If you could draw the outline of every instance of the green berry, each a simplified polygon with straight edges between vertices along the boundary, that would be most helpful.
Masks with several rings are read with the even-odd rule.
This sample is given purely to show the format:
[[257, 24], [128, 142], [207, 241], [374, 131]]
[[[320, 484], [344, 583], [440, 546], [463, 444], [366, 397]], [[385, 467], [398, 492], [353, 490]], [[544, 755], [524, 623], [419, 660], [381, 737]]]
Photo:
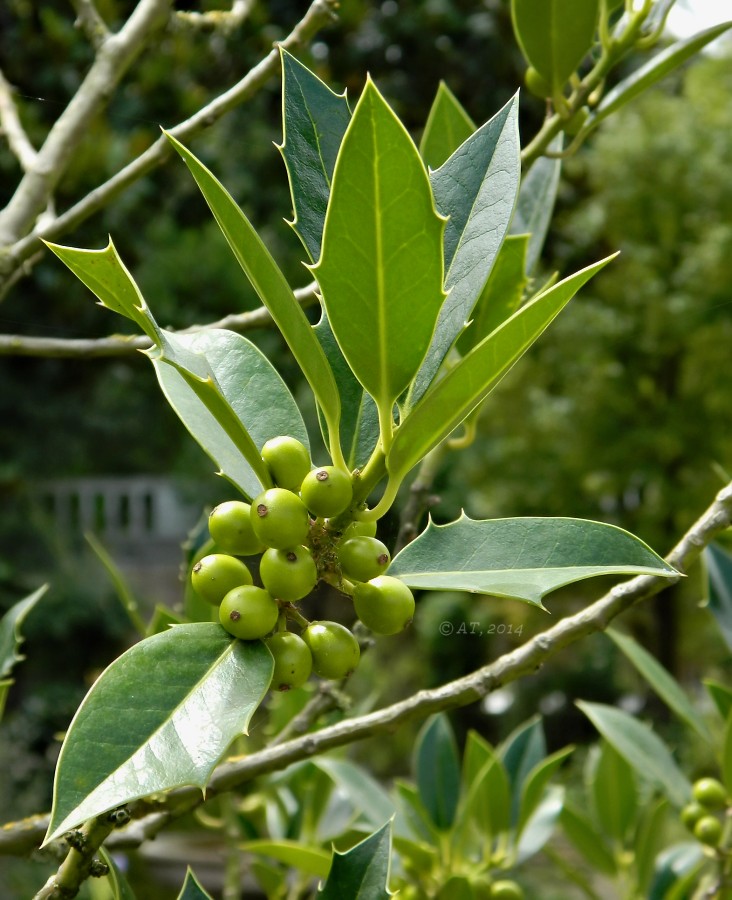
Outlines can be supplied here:
[[494, 882], [491, 887], [490, 896], [491, 900], [524, 900], [524, 892], [520, 885], [511, 880], [500, 880]]
[[279, 436], [269, 440], [263, 445], [261, 454], [277, 486], [293, 492], [297, 492], [303, 480], [310, 470], [311, 462], [308, 449], [297, 439], [287, 436]]
[[349, 579], [360, 582], [368, 581], [384, 573], [390, 562], [390, 555], [386, 546], [375, 537], [357, 536], [338, 544], [338, 557], [344, 576]]
[[552, 91], [551, 84], [533, 67], [529, 66], [526, 71], [524, 78], [525, 85], [529, 92], [540, 98], [544, 99], [552, 96]]
[[311, 553], [306, 547], [297, 546], [285, 549], [269, 549], [263, 554], [260, 564], [260, 575], [265, 588], [275, 597], [282, 601], [295, 602], [308, 595], [316, 585], [318, 578], [317, 568]]
[[352, 483], [349, 475], [334, 466], [324, 466], [309, 472], [303, 480], [300, 490], [302, 500], [306, 506], [314, 515], [324, 517], [334, 517], [345, 511], [350, 505], [352, 501]]
[[211, 536], [222, 552], [235, 555], [246, 556], [261, 553], [264, 549], [262, 542], [258, 539], [253, 530], [251, 520], [251, 509], [250, 504], [240, 501], [227, 501], [220, 504], [210, 513], [208, 523]]
[[374, 521], [357, 521], [350, 522], [342, 533], [340, 538], [341, 542], [345, 541], [358, 536], [375, 537], [377, 532], [377, 523]]
[[278, 632], [267, 639], [266, 643], [274, 659], [274, 668], [271, 685], [276, 690], [284, 691], [297, 688], [303, 685], [309, 678], [312, 668], [313, 661], [311, 651], [301, 637], [290, 632]]
[[253, 530], [262, 543], [268, 547], [282, 549], [303, 544], [306, 540], [309, 532], [309, 519], [306, 507], [296, 494], [281, 488], [272, 488], [261, 493], [253, 502], [251, 508], [251, 519]]
[[680, 813], [680, 818], [685, 827], [692, 832], [695, 826], [699, 820], [707, 814], [707, 810], [702, 805], [694, 801], [683, 807]]
[[718, 845], [722, 836], [722, 825], [716, 817], [709, 815], [705, 815], [698, 821], [694, 827], [693, 832], [696, 838], [702, 843], [708, 846], [713, 847]]
[[319, 621], [310, 623], [301, 636], [311, 651], [313, 662], [313, 669], [319, 676], [330, 679], [340, 679], [354, 671], [359, 662], [360, 650], [358, 643], [352, 633], [346, 628], [338, 623], [329, 621]]
[[247, 585], [230, 590], [222, 601], [219, 610], [219, 620], [223, 627], [232, 635], [243, 640], [253, 640], [262, 638], [272, 631], [276, 624], [279, 616], [279, 606], [267, 590], [251, 585]]
[[695, 801], [707, 810], [720, 810], [726, 808], [728, 804], [727, 791], [720, 781], [714, 778], [706, 777], [696, 781], [692, 787], [692, 794]]
[[196, 562], [191, 571], [191, 584], [198, 596], [213, 605], [218, 605], [230, 590], [240, 586], [252, 584], [252, 576], [246, 565], [240, 560], [225, 554], [209, 554]]
[[410, 589], [402, 582], [390, 576], [383, 575], [356, 585], [353, 597], [354, 606], [356, 614], [363, 624], [377, 634], [390, 635], [400, 632], [410, 623], [414, 615], [415, 605], [414, 597]]

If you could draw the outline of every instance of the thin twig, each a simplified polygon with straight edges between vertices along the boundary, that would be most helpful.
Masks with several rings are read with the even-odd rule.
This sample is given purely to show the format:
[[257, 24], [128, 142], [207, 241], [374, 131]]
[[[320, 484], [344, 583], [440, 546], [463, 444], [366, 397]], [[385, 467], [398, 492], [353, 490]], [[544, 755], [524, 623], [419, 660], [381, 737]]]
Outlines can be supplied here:
[[254, 0], [234, 0], [230, 10], [226, 11], [214, 10], [202, 12], [194, 11], [176, 11], [174, 19], [174, 25], [201, 30], [220, 30], [226, 32], [232, 31], [243, 23], [249, 15], [254, 5]]
[[24, 172], [30, 171], [36, 160], [37, 153], [26, 133], [20, 120], [18, 110], [12, 96], [12, 88], [0, 69], [0, 129], [5, 134], [10, 149], [18, 160]]
[[[214, 771], [206, 791], [206, 798], [234, 789], [262, 775], [281, 770], [291, 764], [334, 748], [379, 735], [392, 733], [405, 724], [437, 712], [461, 707], [477, 702], [499, 687], [534, 673], [561, 650], [582, 638], [604, 629], [623, 612], [680, 580], [705, 547], [719, 534], [732, 526], [732, 484], [728, 484], [717, 496], [712, 504], [692, 526], [665, 559], [681, 573], [671, 578], [648, 575], [639, 576], [615, 586], [602, 597], [580, 612], [565, 618], [516, 649], [468, 675], [435, 689], [421, 691], [407, 699], [368, 714], [336, 723], [321, 730], [260, 751], [237, 761], [222, 764]], [[155, 815], [155, 827], [198, 807], [203, 801], [201, 790], [191, 787], [173, 790], [162, 798], [137, 800], [128, 807], [132, 817], [143, 820], [135, 826], [138, 834], [147, 835], [146, 824]], [[22, 855], [31, 851], [45, 832], [48, 816], [29, 822], [11, 823], [0, 829], [0, 855]]]
[[76, 24], [81, 27], [90, 42], [95, 49], [99, 49], [111, 34], [98, 10], [92, 0], [71, 0], [77, 17]]
[[119, 32], [105, 40], [98, 50], [95, 59], [80, 86], [53, 126], [37, 155], [34, 163], [24, 175], [7, 205], [0, 213], [0, 246], [11, 245], [32, 228], [35, 220], [47, 205], [56, 186], [72, 160], [78, 147], [87, 137], [89, 123], [102, 107], [108, 103], [117, 84], [143, 50], [153, 34], [166, 23], [172, 0], [140, 0]]
[[[21, 356], [57, 358], [90, 359], [131, 355], [137, 351], [148, 349], [152, 345], [148, 337], [141, 335], [112, 335], [104, 338], [68, 339], [14, 335], [0, 335], [0, 356]], [[230, 314], [215, 322], [193, 326], [174, 332], [180, 334], [188, 334], [215, 329], [226, 329], [242, 333], [259, 328], [271, 327], [273, 323], [272, 317], [266, 308], [260, 307], [255, 310], [237, 314]], [[295, 298], [306, 308], [316, 302], [315, 282], [294, 291]]]
[[[125, 189], [164, 162], [172, 153], [170, 143], [161, 136], [150, 147], [108, 180], [96, 188], [42, 229], [37, 228], [0, 252], [0, 279], [9, 277], [28, 257], [38, 250], [41, 239], [55, 240], [77, 226], [105, 206]], [[275, 47], [235, 85], [217, 97], [188, 119], [167, 130], [180, 141], [186, 141], [201, 131], [211, 126], [225, 114], [255, 94], [279, 68], [279, 50]], [[333, 19], [339, 0], [313, 0], [305, 14], [284, 40], [277, 45], [290, 50], [308, 42], [318, 30]]]

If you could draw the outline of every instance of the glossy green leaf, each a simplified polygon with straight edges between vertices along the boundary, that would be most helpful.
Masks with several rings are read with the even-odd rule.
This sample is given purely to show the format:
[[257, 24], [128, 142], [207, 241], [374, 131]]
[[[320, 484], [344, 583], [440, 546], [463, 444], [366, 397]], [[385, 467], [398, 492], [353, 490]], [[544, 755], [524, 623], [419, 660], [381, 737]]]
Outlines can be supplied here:
[[244, 459], [225, 429], [181, 372], [163, 360], [152, 360], [160, 385], [168, 401], [190, 433], [220, 468], [221, 472], [248, 497], [253, 497], [272, 484], [260, 457], [261, 448], [268, 439], [283, 435], [292, 436], [309, 448], [309, 439], [300, 411], [287, 386], [264, 354], [243, 336], [227, 330], [212, 329], [196, 333], [175, 336], [177, 342], [186, 349], [205, 358], [219, 392], [250, 437], [256, 457]]
[[182, 889], [178, 896], [177, 900], [212, 900], [211, 896], [204, 890], [190, 867], [188, 867], [185, 880]]
[[604, 523], [568, 518], [525, 518], [486, 520], [472, 520], [463, 514], [460, 520], [440, 527], [430, 520], [425, 531], [394, 558], [387, 572], [412, 588], [431, 590], [459, 590], [517, 599], [539, 605], [546, 594], [562, 586], [599, 575], [618, 574], [652, 574], [670, 578], [678, 573], [638, 539], [621, 528]]
[[380, 829], [345, 853], [334, 851], [332, 866], [326, 883], [319, 891], [317, 896], [329, 900], [382, 900], [393, 895], [388, 888], [391, 848], [391, 823], [387, 823]]
[[[522, 178], [515, 211], [510, 230], [511, 235], [529, 234], [529, 238], [526, 258], [525, 273], [530, 276], [534, 271], [540, 258], [553, 213], [559, 185], [562, 159], [543, 156], [536, 161]], [[563, 149], [563, 134], [558, 134], [549, 145], [547, 149], [551, 152], [557, 153]]]
[[696, 875], [705, 860], [702, 847], [698, 842], [686, 842], [669, 847], [658, 856], [652, 882], [648, 894], [648, 900], [684, 900], [691, 895], [687, 893], [680, 894], [676, 892], [675, 888], [688, 885], [696, 879]]
[[562, 786], [553, 785], [546, 791], [539, 804], [532, 814], [521, 832], [516, 848], [517, 864], [521, 864], [542, 850], [545, 845], [553, 835], [564, 803], [565, 790]]
[[401, 835], [413, 835], [422, 843], [433, 846], [439, 842], [439, 833], [421, 799], [417, 787], [409, 783], [396, 780], [394, 787], [397, 799], [397, 811], [395, 821], [395, 831]]
[[499, 749], [500, 755], [507, 772], [511, 787], [511, 820], [514, 825], [518, 823], [520, 814], [520, 807], [524, 786], [529, 775], [546, 756], [547, 750], [541, 717], [535, 716], [515, 729], [506, 739]]
[[589, 131], [650, 87], [678, 68], [687, 60], [698, 53], [701, 49], [732, 27], [732, 20], [704, 30], [684, 40], [675, 43], [655, 56], [645, 64], [619, 83], [605, 95], [585, 123], [582, 131]]
[[448, 719], [444, 714], [438, 714], [428, 720], [418, 736], [415, 749], [414, 768], [420, 798], [435, 825], [440, 829], [449, 829], [453, 823], [458, 802], [460, 779], [460, 768], [457, 748], [454, 735]]
[[509, 226], [517, 197], [520, 175], [520, 153], [518, 129], [518, 102], [515, 96], [491, 119], [462, 144], [440, 168], [429, 175], [438, 211], [448, 217], [444, 238], [445, 284], [448, 295], [440, 311], [435, 333], [423, 364], [407, 399], [406, 406], [411, 408], [426, 391], [451, 347], [464, 329], [485, 285]]
[[136, 322], [152, 340], [154, 346], [145, 353], [152, 361], [167, 364], [175, 370], [188, 389], [177, 392], [176, 398], [196, 397], [186, 405], [181, 398], [179, 414], [185, 413], [197, 438], [208, 452], [213, 453], [224, 474], [246, 494], [252, 496], [258, 493], [258, 485], [271, 485], [269, 473], [250, 435], [224, 395], [206, 356], [190, 349], [192, 337], [165, 331], [159, 327], [138, 288], [111, 241], [103, 251], [89, 251], [49, 244], [50, 249], [95, 293], [102, 305]]
[[475, 732], [470, 732], [466, 742], [462, 768], [462, 785], [458, 810], [455, 823], [456, 838], [460, 847], [467, 841], [466, 831], [476, 827], [480, 837], [479, 846], [507, 831], [510, 825], [511, 795], [508, 775], [501, 759], [492, 747]]
[[19, 651], [20, 646], [24, 640], [21, 629], [25, 618], [48, 590], [48, 585], [43, 585], [27, 597], [15, 603], [0, 619], [0, 679], [7, 679], [16, 664], [26, 658]]
[[608, 850], [601, 836], [585, 813], [574, 806], [565, 802], [559, 816], [559, 821], [568, 839], [593, 868], [599, 872], [613, 877], [617, 870], [615, 860], [612, 853]]
[[[340, 441], [346, 463], [350, 470], [363, 466], [369, 458], [378, 441], [380, 433], [377, 408], [374, 401], [354, 376], [339, 347], [324, 311], [323, 315], [314, 329], [336, 378], [341, 401]], [[324, 439], [327, 443], [327, 426], [323, 422]]]
[[334, 167], [340, 146], [351, 116], [345, 94], [335, 94], [313, 73], [280, 46], [283, 77], [283, 141], [281, 149], [288, 175], [294, 211], [292, 226], [301, 239], [312, 261], [316, 261], [320, 254], [322, 235]]
[[631, 827], [634, 823], [638, 807], [638, 789], [633, 769], [625, 759], [607, 741], [601, 741], [592, 765], [588, 788], [592, 798], [596, 820], [607, 837], [621, 845], [625, 844]]
[[320, 848], [308, 846], [299, 841], [283, 839], [276, 840], [260, 839], [242, 842], [239, 849], [249, 853], [258, 854], [271, 858], [283, 863], [289, 867], [319, 878], [326, 878], [330, 870], [331, 864], [331, 853], [325, 851]]
[[218, 180], [189, 150], [168, 134], [168, 139], [189, 168], [234, 254], [262, 302], [268, 309], [309, 384], [329, 424], [337, 431], [340, 412], [340, 399], [334, 377], [323, 351], [299, 303], [281, 271], [249, 221], [228, 192]]
[[711, 679], [704, 679], [703, 683], [717, 710], [722, 718], [726, 720], [732, 710], [732, 689], [726, 685]]
[[343, 794], [370, 826], [377, 828], [393, 818], [395, 811], [395, 806], [388, 794], [381, 786], [364, 768], [344, 759], [322, 756], [313, 760], [313, 764], [327, 774], [334, 782]]
[[573, 746], [568, 746], [546, 757], [535, 765], [524, 779], [521, 785], [518, 826], [517, 830], [519, 835], [538, 807], [552, 778], [564, 761], [574, 750]]
[[656, 858], [662, 849], [665, 841], [664, 826], [665, 821], [668, 816], [668, 803], [663, 797], [654, 802], [645, 804], [640, 811], [638, 824], [633, 844], [638, 882], [642, 895], [646, 896], [649, 890]]
[[582, 286], [613, 257], [609, 257], [576, 273], [553, 286], [520, 309], [480, 343], [429, 389], [411, 411], [396, 433], [387, 458], [387, 468], [392, 476], [400, 480], [434, 447], [446, 437], [484, 400], [499, 381], [547, 327]]
[[722, 745], [721, 772], [723, 782], [729, 793], [732, 794], [732, 714], [730, 714], [726, 721]]
[[620, 709], [602, 704], [577, 701], [578, 706], [592, 722], [598, 731], [633, 768], [640, 777], [657, 785], [673, 805], [680, 808], [689, 801], [691, 793], [691, 784], [679, 768], [666, 745], [647, 725]]
[[105, 878], [105, 882], [112, 894], [112, 900], [136, 900], [135, 895], [127, 880], [121, 871], [113, 856], [103, 846], [98, 849], [98, 854], [101, 860], [108, 866], [109, 872]]
[[464, 355], [511, 316], [520, 306], [527, 283], [526, 273], [526, 256], [530, 235], [507, 236], [501, 247], [493, 269], [490, 274], [473, 312], [472, 320], [458, 340], [457, 347], [460, 353]]
[[425, 164], [432, 169], [437, 169], [472, 135], [476, 127], [468, 114], [444, 81], [440, 81], [436, 95], [433, 101], [419, 146], [420, 154]]
[[711, 743], [712, 739], [708, 726], [680, 685], [657, 660], [632, 638], [611, 628], [605, 632], [629, 660], [649, 685], [663, 701], [707, 743]]
[[336, 165], [326, 219], [320, 260], [312, 270], [318, 279], [331, 328], [352, 371], [379, 406], [389, 414], [396, 399], [414, 377], [427, 350], [444, 297], [442, 255], [444, 222], [435, 210], [427, 172], [408, 133], [370, 80], [366, 85], [344, 137]]
[[712, 544], [704, 549], [704, 561], [706, 568], [708, 580], [708, 607], [715, 619], [728, 647], [732, 650], [732, 556], [716, 544]]
[[555, 89], [561, 89], [591, 49], [594, 43], [601, 4], [600, 0], [511, 0], [512, 18], [515, 36], [526, 59]]
[[274, 663], [264, 643], [235, 641], [216, 623], [181, 625], [139, 642], [112, 663], [95, 682], [71, 722], [58, 760], [51, 817], [45, 844], [84, 821], [131, 800], [184, 785], [205, 786], [211, 772], [235, 737], [246, 731], [250, 719], [269, 687]]

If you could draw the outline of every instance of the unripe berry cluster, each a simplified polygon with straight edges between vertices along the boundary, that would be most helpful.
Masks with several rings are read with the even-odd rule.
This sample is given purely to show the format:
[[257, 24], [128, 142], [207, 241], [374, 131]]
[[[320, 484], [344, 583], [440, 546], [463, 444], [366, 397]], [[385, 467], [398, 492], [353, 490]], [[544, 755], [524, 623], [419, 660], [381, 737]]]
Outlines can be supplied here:
[[699, 842], [709, 847], [718, 848], [724, 836], [724, 822], [731, 808], [731, 801], [724, 786], [719, 780], [709, 777], [704, 777], [693, 783], [692, 790], [692, 799], [681, 811], [680, 816], [683, 823], [694, 835]]
[[[322, 579], [352, 597], [356, 615], [374, 633], [386, 635], [396, 634], [411, 622], [415, 606], [411, 590], [399, 580], [385, 574], [390, 562], [389, 550], [376, 536], [376, 523], [355, 521], [348, 515], [354, 503], [351, 477], [336, 466], [312, 468], [308, 448], [292, 437], [277, 437], [264, 444], [261, 454], [275, 485], [259, 494], [251, 503], [233, 500], [222, 503], [209, 514], [209, 530], [217, 550], [194, 563], [190, 583], [200, 597], [219, 608], [219, 621], [230, 634], [242, 640], [264, 639], [274, 658], [273, 687], [284, 690], [301, 686], [313, 672], [324, 678], [339, 679], [351, 673], [359, 662], [360, 648], [352, 632], [336, 622], [306, 620], [295, 605], [308, 596]], [[256, 585], [248, 566], [238, 557], [259, 555], [260, 586]], [[302, 631], [299, 635], [287, 629], [292, 622]]]

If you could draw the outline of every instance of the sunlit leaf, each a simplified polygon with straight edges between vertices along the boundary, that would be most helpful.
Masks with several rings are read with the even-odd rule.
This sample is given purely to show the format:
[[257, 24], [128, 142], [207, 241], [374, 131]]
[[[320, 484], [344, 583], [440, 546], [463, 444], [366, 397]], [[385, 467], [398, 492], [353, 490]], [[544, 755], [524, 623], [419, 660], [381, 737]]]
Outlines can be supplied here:
[[602, 704], [577, 701], [577, 705], [588, 717], [600, 733], [641, 777], [657, 785], [665, 794], [674, 806], [681, 807], [689, 801], [691, 794], [691, 784], [678, 766], [667, 747], [649, 726], [620, 709]]
[[420, 153], [425, 164], [432, 169], [438, 169], [477, 128], [468, 114], [444, 81], [440, 82], [428, 116], [419, 146]]
[[213, 769], [235, 737], [246, 731], [251, 717], [269, 687], [273, 666], [272, 658], [263, 643], [235, 641], [216, 623], [181, 625], [139, 642], [113, 662], [98, 678], [77, 711], [66, 734], [56, 770], [53, 807], [45, 844], [86, 820], [132, 800], [183, 785], [196, 785], [203, 789]]
[[319, 891], [317, 896], [329, 900], [382, 900], [393, 895], [388, 888], [391, 848], [391, 823], [389, 822], [367, 838], [344, 853], [334, 851], [332, 866], [326, 883]]
[[[705, 860], [702, 846], [697, 842], [684, 842], [667, 848], [658, 856], [652, 880], [648, 894], [648, 900], [682, 900], [690, 895], [683, 891], [683, 887], [690, 887], [695, 880], [699, 869]], [[676, 893], [675, 888], [682, 888], [682, 893]]]
[[300, 841], [284, 839], [273, 840], [265, 839], [257, 839], [240, 843], [240, 849], [250, 853], [262, 855], [283, 863], [289, 867], [319, 878], [326, 878], [331, 866], [331, 853], [316, 847], [308, 846]]
[[288, 174], [294, 211], [293, 228], [301, 239], [312, 261], [316, 261], [320, 254], [322, 234], [333, 172], [339, 148], [351, 117], [345, 94], [335, 94], [313, 73], [280, 46], [283, 76], [283, 142], [281, 148]]
[[444, 298], [442, 256], [444, 223], [435, 210], [427, 172], [408, 133], [370, 80], [364, 89], [342, 143], [335, 169], [326, 219], [320, 260], [312, 270], [318, 279], [331, 328], [353, 373], [379, 406], [390, 414], [394, 401], [409, 384], [424, 358]]
[[540, 851], [554, 834], [557, 821], [560, 815], [564, 802], [565, 789], [561, 786], [553, 785], [545, 793], [540, 802], [524, 826], [518, 841], [516, 851], [518, 864], [522, 863]]
[[485, 398], [506, 373], [548, 326], [580, 288], [613, 257], [609, 257], [570, 276], [552, 287], [521, 308], [476, 346], [428, 390], [410, 412], [398, 429], [387, 457], [387, 469], [397, 479], [401, 479], [433, 448], [452, 432]]
[[388, 572], [412, 588], [432, 590], [460, 590], [518, 599], [539, 605], [546, 594], [562, 586], [594, 576], [613, 574], [651, 574], [672, 578], [677, 572], [639, 539], [620, 528], [604, 523], [568, 518], [525, 518], [486, 520], [473, 520], [464, 515], [458, 521], [445, 525], [436, 525], [431, 520], [423, 533], [400, 552], [391, 563]]
[[524, 778], [521, 785], [520, 810], [517, 830], [519, 834], [537, 808], [552, 778], [567, 757], [573, 752], [574, 748], [570, 746], [553, 753], [536, 764]]
[[611, 628], [605, 632], [629, 660], [658, 696], [707, 743], [711, 743], [712, 738], [706, 723], [680, 685], [654, 657], [632, 638]]

